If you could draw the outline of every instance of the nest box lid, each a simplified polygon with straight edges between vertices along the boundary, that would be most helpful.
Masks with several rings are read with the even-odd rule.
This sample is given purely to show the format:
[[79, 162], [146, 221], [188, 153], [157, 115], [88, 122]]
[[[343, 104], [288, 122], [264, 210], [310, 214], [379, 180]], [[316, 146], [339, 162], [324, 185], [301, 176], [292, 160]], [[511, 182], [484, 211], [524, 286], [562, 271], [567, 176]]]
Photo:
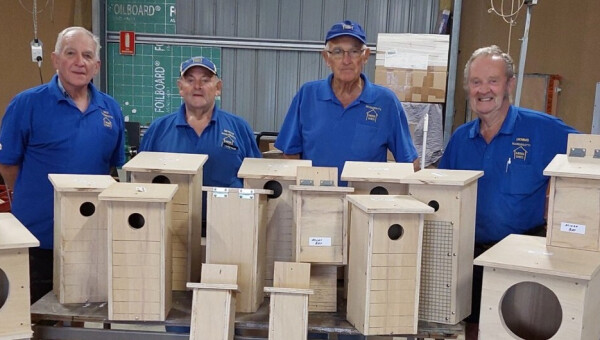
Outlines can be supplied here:
[[0, 249], [10, 249], [30, 247], [38, 247], [40, 244], [37, 238], [24, 226], [21, 223], [12, 213], [0, 213]]
[[269, 195], [273, 195], [273, 190], [265, 189], [240, 188], [219, 187], [202, 186], [202, 190], [210, 194], [211, 192], [217, 196], [230, 193], [232, 194], [247, 195], [262, 194]]
[[202, 168], [209, 155], [201, 154], [178, 153], [156, 152], [149, 152], [145, 151], [139, 153], [123, 166], [123, 169], [130, 172], [152, 172], [161, 173], [184, 174], [196, 174], [202, 172]]
[[464, 186], [474, 181], [483, 176], [483, 171], [465, 170], [434, 169], [433, 169], [423, 169], [403, 178], [401, 182], [408, 184], [430, 184], [435, 185], [458, 186]]
[[589, 280], [595, 276], [600, 268], [600, 252], [588, 251], [569, 248], [550, 247], [546, 245], [546, 238], [534, 236], [511, 234], [474, 260], [474, 264], [484, 266], [565, 277], [578, 279]]
[[547, 167], [544, 170], [543, 174], [547, 176], [568, 177], [590, 179], [600, 179], [600, 159], [595, 161], [586, 162], [572, 159], [565, 154], [557, 154]]
[[346, 195], [347, 199], [356, 206], [367, 213], [433, 213], [435, 209], [409, 195]]
[[346, 161], [340, 178], [345, 181], [376, 182], [387, 182], [400, 183], [400, 180], [406, 176], [414, 173], [414, 168], [413, 163], [378, 162], [368, 162]]
[[129, 183], [117, 182], [101, 192], [98, 196], [99, 200], [112, 201], [130, 201], [153, 202], [167, 202], [171, 201], [178, 188], [177, 184], [138, 183]]
[[312, 166], [312, 160], [286, 159], [277, 159], [255, 158], [245, 158], [238, 172], [238, 177], [241, 178], [264, 179], [270, 179], [295, 180], [297, 175], [297, 167], [302, 166]]
[[61, 192], [79, 192], [83, 191], [88, 192], [100, 192], [117, 181], [110, 175], [91, 175], [69, 174], [49, 174], [48, 177], [50, 181], [53, 185], [55, 190]]

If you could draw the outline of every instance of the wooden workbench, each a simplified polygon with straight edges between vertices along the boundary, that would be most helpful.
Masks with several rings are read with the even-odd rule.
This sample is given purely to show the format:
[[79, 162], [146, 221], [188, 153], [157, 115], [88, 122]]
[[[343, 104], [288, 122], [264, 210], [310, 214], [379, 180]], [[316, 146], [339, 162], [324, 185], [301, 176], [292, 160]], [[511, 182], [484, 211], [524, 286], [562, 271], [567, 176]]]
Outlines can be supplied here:
[[[152, 326], [160, 325], [169, 326], [190, 326], [192, 291], [174, 291], [173, 296], [173, 306], [166, 321], [135, 322], [129, 321], [114, 321], [108, 320], [108, 307], [106, 302], [99, 303], [69, 304], [61, 305], [54, 294], [50, 292], [31, 306], [32, 320], [35, 324], [33, 339], [59, 339], [64, 340], [85, 338], [86, 340], [105, 339], [147, 340], [162, 339], [189, 339], [189, 334], [178, 334], [152, 330], [134, 330], [112, 329], [111, 324], [124, 324]], [[332, 334], [360, 334], [345, 318], [345, 302], [342, 298], [337, 312], [333, 313], [314, 312], [309, 314], [309, 320], [308, 329], [309, 333]], [[235, 322], [236, 334], [263, 334], [265, 339], [269, 321], [268, 310], [269, 303], [268, 297], [255, 313], [237, 313]], [[462, 330], [462, 325], [447, 325], [419, 322], [419, 335], [403, 335], [409, 338], [455, 339]], [[59, 324], [55, 324], [56, 320], [64, 323], [77, 322], [91, 322], [104, 324], [104, 329], [69, 327]]]

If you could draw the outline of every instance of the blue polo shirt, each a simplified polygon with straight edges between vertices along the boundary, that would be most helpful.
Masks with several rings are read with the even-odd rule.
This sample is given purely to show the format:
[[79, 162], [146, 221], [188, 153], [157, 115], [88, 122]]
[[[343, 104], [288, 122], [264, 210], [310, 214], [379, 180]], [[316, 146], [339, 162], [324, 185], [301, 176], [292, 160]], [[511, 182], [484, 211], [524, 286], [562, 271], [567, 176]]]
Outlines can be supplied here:
[[57, 75], [48, 83], [22, 92], [13, 98], [7, 108], [0, 132], [0, 163], [7, 165], [18, 165], [20, 169], [15, 185], [11, 212], [39, 239], [41, 248], [53, 249], [53, 187], [47, 176], [51, 173], [68, 174], [109, 174], [111, 166], [121, 166], [124, 161], [124, 124], [121, 110], [117, 102], [111, 97], [99, 91], [91, 84], [89, 85], [90, 105], [83, 114], [71, 99], [59, 88]]
[[140, 147], [141, 151], [207, 154], [208, 158], [203, 167], [203, 185], [208, 186], [231, 187], [243, 187], [243, 180], [237, 177], [237, 173], [245, 157], [261, 158], [261, 154], [256, 143], [253, 131], [245, 120], [228, 112], [215, 108], [210, 123], [199, 136], [187, 122], [185, 116], [185, 106], [183, 103], [178, 111], [156, 119], [145, 133]]
[[406, 116], [400, 102], [392, 91], [381, 86], [373, 84], [361, 73], [364, 85], [361, 95], [345, 109], [332, 91], [331, 84], [333, 73], [326, 79], [310, 82], [303, 85], [293, 99], [274, 146], [288, 154], [301, 154], [301, 159], [311, 159], [314, 166], [337, 167], [339, 177], [346, 161], [362, 161], [385, 162], [387, 158], [387, 148], [391, 151], [397, 162], [413, 162], [418, 156], [410, 135]]
[[439, 168], [449, 169], [484, 170], [484, 175], [478, 181], [475, 243], [489, 243], [499, 241], [510, 234], [523, 234], [545, 223], [545, 212], [546, 194], [549, 178], [543, 175], [543, 171], [556, 154], [566, 154], [568, 133], [579, 133], [558, 118], [528, 109], [511, 106], [498, 134], [487, 144], [479, 132], [480, 119], [476, 119], [459, 127], [452, 136], [440, 161]]

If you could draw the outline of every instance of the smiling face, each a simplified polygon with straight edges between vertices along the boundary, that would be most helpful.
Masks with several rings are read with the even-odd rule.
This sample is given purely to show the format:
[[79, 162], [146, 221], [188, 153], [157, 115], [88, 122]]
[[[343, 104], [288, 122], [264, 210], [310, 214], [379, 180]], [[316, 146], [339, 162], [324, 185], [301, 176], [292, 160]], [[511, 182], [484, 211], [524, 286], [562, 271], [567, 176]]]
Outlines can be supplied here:
[[510, 105], [510, 96], [515, 84], [515, 77], [508, 79], [506, 73], [506, 66], [505, 62], [500, 56], [484, 55], [473, 60], [470, 66], [468, 77], [467, 86], [470, 108], [474, 112], [481, 118], [492, 115], [500, 114], [501, 115], [507, 112]]
[[[328, 41], [326, 48], [322, 53], [323, 58], [334, 74], [334, 79], [344, 82], [352, 82], [358, 80], [371, 51], [367, 48], [363, 50], [363, 43], [354, 37], [348, 36], [339, 36]], [[341, 51], [341, 55], [337, 54]]]
[[221, 94], [222, 82], [214, 73], [203, 67], [199, 66], [195, 66], [185, 72], [185, 74], [177, 80], [179, 92], [185, 103], [187, 111], [200, 111], [205, 112], [212, 111], [215, 104], [215, 97]]
[[71, 95], [78, 91], [87, 90], [87, 86], [93, 77], [98, 73], [100, 66], [100, 61], [96, 53], [97, 47], [95, 42], [92, 37], [81, 31], [72, 31], [63, 36], [61, 50], [57, 52], [53, 52], [51, 56], [53, 64], [58, 73], [59, 78], [65, 89]]

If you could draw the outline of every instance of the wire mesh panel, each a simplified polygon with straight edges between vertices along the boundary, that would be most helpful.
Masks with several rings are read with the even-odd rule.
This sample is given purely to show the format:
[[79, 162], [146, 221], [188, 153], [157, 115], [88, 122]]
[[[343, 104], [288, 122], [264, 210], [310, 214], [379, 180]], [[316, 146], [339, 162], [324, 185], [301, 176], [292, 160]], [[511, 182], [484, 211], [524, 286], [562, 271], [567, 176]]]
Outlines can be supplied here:
[[429, 321], [445, 323], [450, 319], [452, 311], [452, 301], [453, 263], [456, 257], [453, 251], [453, 226], [452, 222], [444, 221], [429, 221], [425, 220], [424, 225], [422, 256], [421, 279], [419, 314], [419, 319]]

